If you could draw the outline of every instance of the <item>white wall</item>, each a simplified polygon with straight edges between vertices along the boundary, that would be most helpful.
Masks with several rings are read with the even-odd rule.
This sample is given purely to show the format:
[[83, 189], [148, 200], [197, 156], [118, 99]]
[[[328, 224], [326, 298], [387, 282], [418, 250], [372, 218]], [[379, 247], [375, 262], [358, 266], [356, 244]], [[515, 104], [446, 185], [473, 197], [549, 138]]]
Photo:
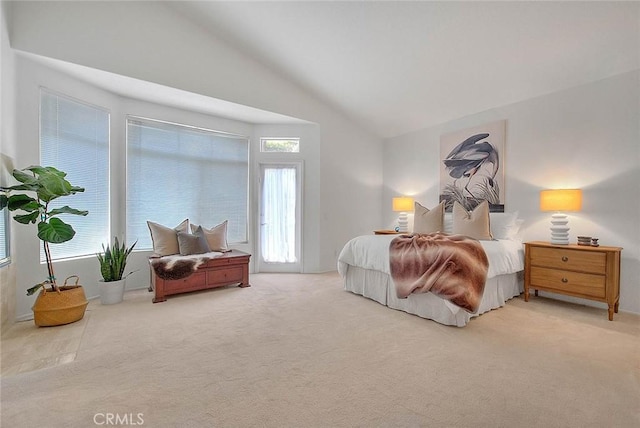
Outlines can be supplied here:
[[338, 251], [346, 241], [356, 234], [380, 227], [380, 186], [382, 182], [381, 140], [364, 131], [342, 115], [266, 67], [214, 37], [202, 28], [175, 14], [160, 2], [19, 2], [14, 5], [12, 43], [14, 48], [177, 88], [306, 120], [320, 125], [320, 160], [318, 225], [309, 225], [317, 230], [318, 271], [335, 270]]
[[[640, 313], [640, 70], [608, 79], [490, 110], [389, 140], [384, 145], [384, 167], [383, 216], [385, 225], [392, 226], [396, 216], [390, 209], [391, 198], [398, 194], [416, 195], [416, 199], [429, 208], [438, 204], [440, 158], [439, 147], [440, 135], [501, 119], [507, 119], [505, 190], [505, 211], [518, 211], [525, 221], [524, 240], [549, 240], [549, 213], [539, 212], [539, 190], [551, 188], [583, 188], [583, 210], [570, 215], [570, 240], [575, 243], [577, 234], [599, 237], [602, 245], [623, 246], [620, 309]], [[580, 303], [599, 305], [581, 299]]]
[[[18, 106], [14, 109], [20, 112], [15, 141], [25, 142], [14, 147], [15, 164], [17, 168], [39, 163], [39, 88], [43, 87], [109, 109], [111, 116], [110, 184], [111, 190], [111, 235], [124, 238], [126, 214], [126, 144], [126, 115], [133, 115], [186, 124], [250, 137], [250, 155], [252, 166], [258, 161], [258, 140], [253, 136], [266, 135], [298, 135], [303, 138], [304, 150], [300, 157], [307, 162], [309, 178], [304, 191], [310, 195], [306, 200], [306, 208], [310, 213], [305, 232], [309, 236], [304, 267], [305, 271], [318, 271], [319, 253], [317, 243], [319, 192], [319, 133], [316, 125], [257, 125], [178, 109], [133, 99], [118, 96], [77, 80], [20, 54], [16, 56]], [[30, 309], [34, 298], [25, 295], [26, 287], [42, 281], [45, 275], [45, 268], [38, 261], [40, 243], [35, 236], [34, 226], [13, 225], [12, 241], [15, 245], [15, 260], [12, 265], [17, 273], [18, 293], [7, 307], [16, 308], [18, 320], [31, 317]], [[100, 278], [97, 262], [93, 256], [55, 263], [56, 276], [60, 280], [71, 274], [78, 274], [89, 298], [98, 295], [97, 282]], [[131, 257], [129, 267], [136, 272], [128, 278], [127, 289], [145, 288], [149, 286], [148, 251], [135, 251]], [[249, 227], [248, 243], [234, 245], [233, 247], [253, 254], [255, 241], [252, 227]], [[248, 220], [250, 225], [255, 224], [256, 204], [251, 200]], [[249, 179], [251, 193], [255, 183], [252, 167]], [[15, 292], [15, 283], [7, 288]]]
[[[0, 6], [0, 83], [1, 90], [0, 103], [0, 185], [5, 185], [9, 183], [10, 173], [13, 169], [17, 146], [15, 135], [15, 55], [9, 44], [7, 17], [10, 12], [11, 5], [3, 2]], [[16, 273], [15, 262], [0, 268], [0, 322], [3, 331], [12, 324], [15, 317], [16, 285]], [[10, 253], [15, 261], [15, 242], [11, 241]], [[9, 235], [11, 235], [12, 226], [9, 222]]]

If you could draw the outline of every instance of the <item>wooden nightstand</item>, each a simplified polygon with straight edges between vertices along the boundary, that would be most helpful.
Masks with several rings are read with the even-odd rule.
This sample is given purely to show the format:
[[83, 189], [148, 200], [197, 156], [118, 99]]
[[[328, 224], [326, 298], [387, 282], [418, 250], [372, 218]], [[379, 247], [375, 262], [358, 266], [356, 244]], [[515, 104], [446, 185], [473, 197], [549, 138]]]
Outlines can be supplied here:
[[620, 259], [622, 248], [604, 246], [554, 245], [547, 242], [526, 242], [525, 247], [525, 270], [524, 293], [525, 301], [529, 300], [529, 288], [535, 289], [535, 295], [540, 290], [608, 303], [608, 310], [609, 320], [613, 320], [613, 314], [618, 312], [619, 301]]

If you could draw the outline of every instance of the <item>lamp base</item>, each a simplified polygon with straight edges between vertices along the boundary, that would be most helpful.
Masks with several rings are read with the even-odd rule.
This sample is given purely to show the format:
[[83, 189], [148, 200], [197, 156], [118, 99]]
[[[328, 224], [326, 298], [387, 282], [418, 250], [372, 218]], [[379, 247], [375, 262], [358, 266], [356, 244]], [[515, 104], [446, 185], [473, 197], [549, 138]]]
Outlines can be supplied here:
[[401, 232], [408, 232], [408, 215], [406, 212], [402, 212], [399, 214], [398, 221], [398, 231]]
[[551, 231], [551, 243], [558, 245], [569, 245], [569, 236], [568, 231], [571, 229], [567, 226], [568, 220], [566, 215], [562, 213], [554, 213], [551, 220], [552, 225], [550, 229]]

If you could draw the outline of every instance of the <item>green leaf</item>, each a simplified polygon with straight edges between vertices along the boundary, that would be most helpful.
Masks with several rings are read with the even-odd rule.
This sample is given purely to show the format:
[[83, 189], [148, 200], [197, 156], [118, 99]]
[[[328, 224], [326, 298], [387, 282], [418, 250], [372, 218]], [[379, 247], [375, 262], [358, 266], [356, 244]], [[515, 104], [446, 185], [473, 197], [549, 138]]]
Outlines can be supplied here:
[[39, 176], [39, 181], [40, 187], [37, 192], [40, 199], [46, 202], [49, 202], [61, 196], [65, 196], [71, 194], [72, 187], [70, 183], [58, 174], [50, 172], [42, 172]]
[[47, 213], [47, 215], [52, 216], [54, 216], [60, 214], [73, 214], [82, 216], [86, 216], [89, 212], [85, 210], [79, 210], [68, 207], [70, 206], [65, 206], [63, 207], [54, 209]]
[[68, 224], [57, 218], [51, 218], [48, 223], [44, 222], [38, 223], [38, 238], [49, 243], [62, 243], [71, 240], [75, 234], [74, 229]]
[[35, 192], [38, 190], [39, 186], [36, 182], [35, 184], [23, 184], [0, 188], [3, 191], [7, 192], [19, 190], [29, 191], [33, 191]]
[[8, 199], [7, 195], [3, 194], [1, 195], [0, 196], [0, 210], [5, 208], [8, 204]]
[[27, 295], [32, 295], [40, 289], [40, 288], [45, 287], [45, 286], [48, 282], [45, 281], [45, 282], [37, 284], [27, 290]]
[[37, 180], [37, 179], [33, 174], [29, 174], [17, 169], [14, 169], [12, 173], [13, 177], [18, 181], [22, 183], [29, 184], [34, 184]]
[[25, 224], [34, 223], [38, 220], [39, 216], [39, 212], [36, 212], [38, 211], [23, 215], [15, 215], [13, 219], [22, 224]]
[[70, 192], [72, 194], [74, 194], [80, 192], [84, 192], [85, 190], [85, 188], [77, 186], [72, 186]]
[[10, 211], [19, 210], [23, 210], [28, 212], [39, 211], [40, 207], [45, 208], [39, 204], [37, 200], [27, 195], [23, 194], [19, 194], [17, 195], [13, 195], [8, 198], [8, 208]]
[[24, 170], [28, 170], [33, 172], [34, 174], [39, 175], [53, 174], [63, 178], [67, 175], [65, 172], [59, 170], [54, 167], [50, 166], [45, 167], [38, 165], [33, 165], [23, 169]]

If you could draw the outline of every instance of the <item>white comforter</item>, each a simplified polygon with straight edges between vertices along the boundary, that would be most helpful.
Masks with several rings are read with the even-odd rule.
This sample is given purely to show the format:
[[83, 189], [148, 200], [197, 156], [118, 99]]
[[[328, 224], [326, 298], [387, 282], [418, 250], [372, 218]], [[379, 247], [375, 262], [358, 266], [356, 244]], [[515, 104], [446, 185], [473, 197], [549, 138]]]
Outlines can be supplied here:
[[[345, 276], [349, 265], [355, 266], [366, 269], [374, 270], [390, 274], [389, 261], [389, 244], [396, 235], [364, 235], [352, 239], [345, 245], [338, 258], [338, 270], [341, 276]], [[513, 240], [494, 240], [492, 241], [480, 241], [488, 257], [489, 265], [487, 279], [500, 275], [518, 272], [524, 270], [524, 252], [522, 242]]]

